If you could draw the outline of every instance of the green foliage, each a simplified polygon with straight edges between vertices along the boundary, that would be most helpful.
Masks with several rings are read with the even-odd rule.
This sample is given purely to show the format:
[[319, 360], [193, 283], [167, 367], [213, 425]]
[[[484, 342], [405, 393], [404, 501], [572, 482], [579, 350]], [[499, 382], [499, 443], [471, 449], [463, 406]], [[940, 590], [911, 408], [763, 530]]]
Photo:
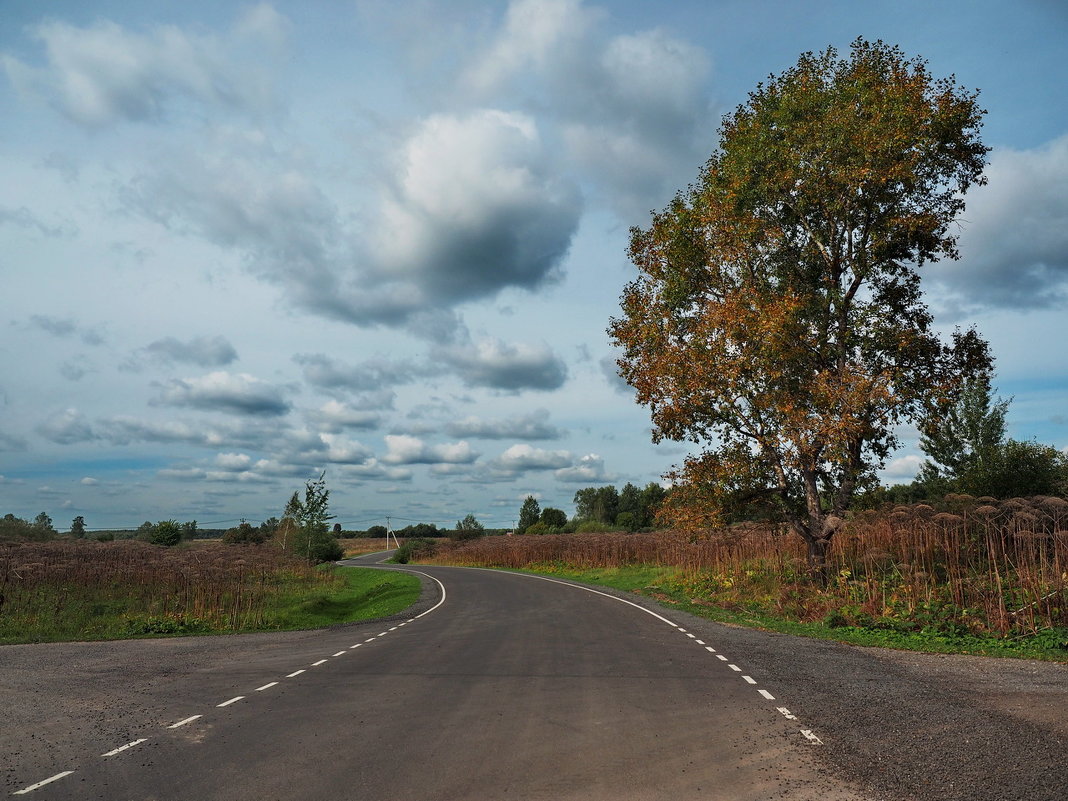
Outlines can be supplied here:
[[367, 529], [366, 534], [367, 538], [385, 538], [387, 535], [387, 528], [382, 525], [373, 525]]
[[485, 533], [484, 527], [473, 514], [467, 514], [462, 521], [457, 521], [456, 527], [449, 537], [455, 540], [463, 540], [474, 539], [481, 536]]
[[103, 532], [96, 535], [95, 539], [100, 542], [109, 542], [115, 540], [115, 534], [112, 532]]
[[12, 514], [8, 513], [0, 520], [0, 541], [44, 541], [52, 538], [55, 532], [43, 527], [19, 518]]
[[286, 506], [284, 518], [293, 521], [295, 530], [290, 534], [290, 526], [280, 525], [280, 530], [286, 532], [288, 543], [282, 547], [291, 547], [294, 554], [301, 556], [314, 563], [336, 561], [344, 557], [344, 551], [337, 539], [328, 529], [328, 521], [333, 517], [328, 511], [330, 490], [326, 487], [325, 470], [318, 478], [307, 482], [303, 501], [295, 491]]
[[261, 545], [269, 539], [270, 534], [261, 527], [253, 527], [249, 522], [242, 522], [236, 527], [230, 528], [223, 534], [222, 541], [226, 544], [231, 545], [244, 544]]
[[620, 498], [615, 486], [609, 485], [608, 486], [584, 488], [576, 492], [573, 501], [576, 507], [576, 519], [582, 521], [591, 521], [606, 524], [613, 524], [619, 509]]
[[548, 507], [541, 511], [539, 522], [548, 528], [561, 530], [567, 526], [568, 520], [566, 513], [559, 509]]
[[412, 539], [407, 539], [398, 549], [393, 559], [394, 562], [401, 564], [406, 564], [415, 559], [428, 558], [433, 556], [437, 548], [437, 544], [435, 540], [426, 538], [416, 538]]
[[70, 532], [71, 536], [76, 539], [83, 539], [86, 535], [84, 516], [76, 516], [72, 521]]
[[516, 533], [521, 534], [525, 533], [530, 527], [539, 521], [541, 515], [540, 504], [534, 496], [528, 495], [521, 506]]
[[[404, 538], [418, 538], [439, 537], [443, 536], [443, 532], [438, 529], [436, 525], [427, 523], [419, 523], [409, 525], [395, 533]], [[381, 536], [385, 536], [384, 530]]]
[[171, 520], [160, 521], [154, 526], [149, 540], [152, 544], [167, 547], [172, 547], [179, 544], [182, 538], [182, 527], [177, 521]]

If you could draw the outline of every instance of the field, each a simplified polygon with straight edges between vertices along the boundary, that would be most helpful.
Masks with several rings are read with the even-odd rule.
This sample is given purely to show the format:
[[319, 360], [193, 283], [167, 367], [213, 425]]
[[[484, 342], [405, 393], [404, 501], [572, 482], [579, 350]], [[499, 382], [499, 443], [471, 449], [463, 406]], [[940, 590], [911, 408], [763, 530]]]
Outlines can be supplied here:
[[414, 603], [421, 589], [416, 577], [390, 572], [314, 566], [267, 546], [229, 546], [216, 542], [198, 542], [175, 548], [163, 548], [136, 541], [106, 542], [61, 540], [31, 543], [0, 543], [0, 643], [112, 639], [149, 636], [308, 628], [392, 614]]
[[939, 509], [925, 504], [857, 514], [837, 537], [830, 552], [831, 580], [824, 586], [808, 577], [801, 538], [773, 526], [746, 524], [719, 531], [498, 537], [440, 546], [433, 562], [514, 568], [576, 576], [642, 592], [720, 619], [862, 642], [978, 653], [1010, 652], [1068, 659], [1068, 502], [1054, 497], [1000, 501], [949, 495]]

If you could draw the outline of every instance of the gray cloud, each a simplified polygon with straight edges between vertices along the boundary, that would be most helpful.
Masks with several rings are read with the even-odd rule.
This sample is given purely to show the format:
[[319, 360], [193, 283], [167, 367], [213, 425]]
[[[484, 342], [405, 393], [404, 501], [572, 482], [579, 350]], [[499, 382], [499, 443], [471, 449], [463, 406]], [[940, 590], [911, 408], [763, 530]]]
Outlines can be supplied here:
[[262, 111], [271, 105], [268, 74], [262, 67], [264, 50], [272, 47], [277, 55], [284, 44], [286, 21], [265, 4], [247, 11], [227, 37], [196, 34], [171, 26], [159, 26], [143, 33], [133, 32], [107, 20], [99, 20], [84, 28], [57, 21], [43, 22], [31, 31], [44, 48], [46, 63], [41, 67], [32, 67], [7, 54], [0, 58], [11, 82], [23, 93], [42, 95], [73, 122], [94, 129], [121, 121], [161, 121], [185, 98], [216, 108]]
[[105, 341], [103, 335], [97, 330], [81, 326], [71, 318], [63, 318], [36, 314], [29, 318], [28, 325], [39, 329], [59, 338], [67, 338], [77, 336], [86, 344], [94, 346], [102, 345]]
[[42, 436], [58, 444], [71, 444], [88, 441], [97, 438], [92, 426], [82, 413], [73, 407], [53, 413], [35, 429]]
[[551, 451], [535, 448], [527, 444], [517, 444], [510, 447], [494, 460], [492, 467], [511, 473], [525, 472], [531, 470], [559, 470], [571, 467], [574, 461], [571, 453], [565, 450]]
[[216, 371], [201, 377], [185, 379], [172, 379], [160, 385], [160, 395], [151, 402], [155, 405], [164, 405], [230, 413], [269, 416], [285, 415], [291, 407], [284, 397], [280, 388], [244, 373], [234, 374], [223, 371]]
[[605, 472], [604, 459], [596, 454], [591, 454], [584, 455], [573, 467], [567, 467], [556, 470], [554, 474], [557, 481], [565, 483], [584, 483], [588, 484], [607, 483], [616, 480], [617, 475]]
[[57, 225], [49, 225], [24, 206], [13, 208], [0, 206], [0, 225], [8, 224], [22, 229], [35, 231], [45, 237], [52, 238], [70, 237], [77, 233], [76, 227], [70, 222]]
[[1023, 151], [1004, 149], [993, 152], [987, 172], [989, 184], [971, 191], [960, 237], [961, 260], [933, 265], [925, 270], [930, 279], [949, 292], [960, 312], [991, 307], [1026, 309], [1060, 307], [1068, 300], [1068, 196], [1063, 189], [1068, 182], [1068, 134], [1037, 148]]
[[608, 355], [600, 359], [598, 363], [602, 373], [613, 390], [629, 397], [633, 397], [635, 392], [634, 388], [623, 378], [619, 374], [615, 356]]
[[526, 389], [541, 390], [555, 390], [563, 385], [568, 376], [566, 364], [546, 345], [508, 344], [492, 337], [477, 342], [438, 347], [432, 350], [432, 359], [450, 367], [469, 386], [514, 391]]
[[224, 366], [238, 359], [238, 355], [232, 344], [223, 336], [209, 337], [196, 337], [184, 342], [170, 336], [153, 342], [143, 348], [146, 353], [166, 363], [186, 363], [204, 367]]
[[309, 422], [323, 431], [331, 433], [338, 433], [346, 428], [363, 429], [376, 429], [382, 424], [382, 415], [378, 412], [355, 408], [350, 405], [334, 400], [327, 402], [317, 409], [307, 411], [305, 415]]
[[480, 454], [473, 451], [466, 441], [449, 444], [430, 444], [418, 438], [406, 435], [386, 435], [384, 439], [387, 447], [387, 453], [381, 460], [388, 464], [406, 465], [421, 464], [468, 464], [474, 462]]
[[323, 354], [296, 354], [292, 360], [301, 367], [305, 381], [318, 389], [333, 393], [352, 392], [381, 391], [393, 386], [409, 383], [417, 378], [420, 372], [413, 364], [406, 362], [392, 362], [385, 360], [371, 360], [358, 364], [346, 364]]
[[11, 452], [24, 451], [27, 447], [27, 443], [25, 439], [0, 431], [0, 452]]
[[565, 432], [549, 423], [549, 411], [540, 409], [527, 414], [505, 419], [485, 419], [473, 416], [451, 422], [446, 426], [448, 435], [461, 438], [466, 437], [486, 439], [552, 440], [561, 438]]

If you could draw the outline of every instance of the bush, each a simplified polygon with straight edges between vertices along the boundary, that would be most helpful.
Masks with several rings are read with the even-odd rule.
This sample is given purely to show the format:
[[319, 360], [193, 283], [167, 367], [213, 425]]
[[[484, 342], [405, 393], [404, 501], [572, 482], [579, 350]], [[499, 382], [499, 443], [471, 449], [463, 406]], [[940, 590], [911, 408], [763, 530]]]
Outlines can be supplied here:
[[181, 541], [182, 535], [182, 527], [177, 521], [171, 520], [159, 521], [153, 528], [149, 541], [153, 544], [166, 547], [172, 547], [176, 545]]
[[385, 538], [387, 534], [387, 530], [385, 526], [379, 525], [374, 525], [367, 529], [366, 533], [366, 537], [371, 538]]
[[264, 543], [270, 535], [261, 528], [254, 527], [247, 522], [243, 522], [238, 526], [227, 530], [223, 535], [222, 541], [226, 544], [232, 545], [241, 544], [252, 544], [259, 545]]
[[400, 546], [394, 558], [395, 563], [406, 564], [413, 559], [428, 558], [433, 556], [436, 551], [437, 546], [436, 542], [430, 539], [422, 538], [408, 540]]

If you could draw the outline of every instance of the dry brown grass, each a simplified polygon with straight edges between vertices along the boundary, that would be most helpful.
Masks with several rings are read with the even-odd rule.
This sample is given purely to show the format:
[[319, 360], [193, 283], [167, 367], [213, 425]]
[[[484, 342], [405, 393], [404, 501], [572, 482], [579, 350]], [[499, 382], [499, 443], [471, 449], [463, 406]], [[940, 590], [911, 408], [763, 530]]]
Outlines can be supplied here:
[[711, 600], [728, 607], [751, 608], [808, 622], [838, 615], [844, 622], [909, 630], [931, 629], [957, 633], [1032, 633], [1046, 629], [1068, 629], [1068, 501], [1043, 497], [1002, 501], [951, 494], [936, 507], [926, 504], [856, 514], [836, 537], [829, 558], [833, 580], [825, 588], [808, 580], [803, 541], [779, 528], [753, 524], [696, 533], [666, 531], [649, 534], [602, 534], [488, 538], [445, 546], [436, 559], [448, 563], [516, 568], [544, 565], [568, 565], [581, 569], [649, 565], [677, 568], [675, 586], [695, 601]]

